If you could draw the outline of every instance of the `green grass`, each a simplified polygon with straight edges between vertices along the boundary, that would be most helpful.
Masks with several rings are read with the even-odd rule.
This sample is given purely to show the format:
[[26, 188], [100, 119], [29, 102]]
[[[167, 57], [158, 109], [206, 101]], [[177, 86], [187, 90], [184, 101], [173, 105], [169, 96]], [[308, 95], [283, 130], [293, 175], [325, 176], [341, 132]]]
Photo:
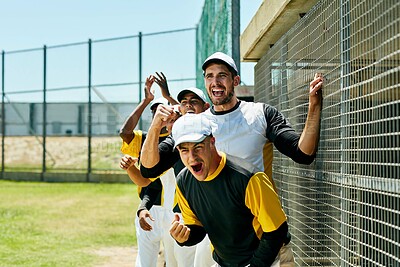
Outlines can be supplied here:
[[92, 266], [101, 259], [93, 253], [94, 250], [106, 247], [127, 247], [136, 246], [136, 239], [134, 227], [134, 221], [135, 211], [139, 201], [136, 192], [136, 186], [129, 184], [58, 183], [15, 182], [7, 181], [0, 181], [0, 266]]

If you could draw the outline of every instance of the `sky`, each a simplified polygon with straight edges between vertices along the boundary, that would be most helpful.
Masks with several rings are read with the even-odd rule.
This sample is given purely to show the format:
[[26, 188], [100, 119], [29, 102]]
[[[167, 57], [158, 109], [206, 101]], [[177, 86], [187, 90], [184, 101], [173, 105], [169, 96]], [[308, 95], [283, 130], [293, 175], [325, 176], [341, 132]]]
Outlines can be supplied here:
[[[86, 42], [89, 38], [94, 40], [136, 35], [140, 32], [150, 33], [195, 27], [201, 16], [204, 1], [164, 0], [129, 1], [125, 0], [37, 0], [33, 1], [27, 0], [0, 0], [1, 11], [0, 22], [0, 51], [16, 51], [46, 46], [54, 46], [67, 43]], [[241, 3], [241, 33], [244, 30], [263, 0], [248, 0]], [[253, 84], [253, 63], [241, 63], [241, 75], [246, 84]], [[184, 48], [184, 41], [178, 38], [176, 43], [177, 51]], [[186, 74], [175, 73], [170, 70], [171, 76], [181, 76]], [[7, 71], [11, 64], [6, 61]], [[12, 78], [8, 78], [6, 82], [11, 83]], [[32, 69], [24, 71], [32, 74]], [[57, 82], [51, 83], [57, 88]], [[25, 83], [36, 84], [35, 81]], [[168, 56], [165, 52], [163, 56]]]

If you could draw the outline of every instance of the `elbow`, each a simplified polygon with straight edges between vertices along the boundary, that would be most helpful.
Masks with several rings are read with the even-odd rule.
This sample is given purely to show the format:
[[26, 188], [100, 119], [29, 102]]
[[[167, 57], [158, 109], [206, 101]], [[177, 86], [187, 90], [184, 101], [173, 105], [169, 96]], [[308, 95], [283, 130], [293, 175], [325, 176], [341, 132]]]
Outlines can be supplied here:
[[298, 150], [296, 154], [294, 158], [293, 156], [293, 159], [296, 163], [306, 165], [310, 165], [314, 162], [316, 155], [315, 153], [311, 155], [306, 154], [299, 149]]
[[118, 132], [119, 136], [122, 138], [124, 138], [122, 137], [126, 135], [124, 132], [124, 128], [120, 128]]
[[133, 182], [138, 186], [143, 187], [147, 187], [151, 182], [152, 181], [146, 178], [143, 178], [147, 180], [148, 181], [139, 181]]
[[296, 164], [297, 163], [304, 165], [310, 165], [314, 162], [314, 158], [310, 159], [306, 159], [296, 160]]
[[139, 174], [133, 174], [128, 172], [128, 175], [131, 181], [138, 186], [142, 187], [146, 187], [147, 186], [151, 183], [151, 180], [146, 178], [145, 178]]
[[151, 170], [143, 166], [143, 161], [140, 166], [140, 170], [141, 174], [144, 178], [152, 178], [157, 176], [151, 176], [154, 174], [150, 171]]
[[122, 130], [120, 130], [119, 135], [120, 137], [124, 142], [128, 144], [132, 141], [133, 137], [133, 135], [131, 134], [127, 134], [122, 132]]

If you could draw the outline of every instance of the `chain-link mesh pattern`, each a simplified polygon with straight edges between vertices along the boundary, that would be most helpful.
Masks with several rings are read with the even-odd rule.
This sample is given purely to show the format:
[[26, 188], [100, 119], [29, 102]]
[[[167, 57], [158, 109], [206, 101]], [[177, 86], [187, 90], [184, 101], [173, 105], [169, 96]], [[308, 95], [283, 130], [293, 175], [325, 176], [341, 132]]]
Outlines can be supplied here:
[[297, 165], [275, 150], [273, 177], [277, 183], [284, 207], [288, 215], [293, 245], [298, 266], [400, 266], [400, 108], [400, 39], [400, 2], [396, 0], [369, 1], [365, 0], [322, 0], [271, 48], [255, 66], [255, 99], [275, 106], [284, 113], [297, 131], [302, 132], [308, 108], [308, 85], [317, 71], [325, 75], [324, 98], [321, 125], [321, 136], [318, 154], [315, 163], [310, 166]]
[[204, 88], [204, 83], [201, 66], [203, 62], [208, 56], [217, 51], [220, 51], [232, 56], [232, 3], [236, 0], [206, 0], [203, 9], [201, 18], [198, 25], [196, 43], [196, 61], [197, 71], [196, 78], [197, 76], [196, 86], [199, 88]]

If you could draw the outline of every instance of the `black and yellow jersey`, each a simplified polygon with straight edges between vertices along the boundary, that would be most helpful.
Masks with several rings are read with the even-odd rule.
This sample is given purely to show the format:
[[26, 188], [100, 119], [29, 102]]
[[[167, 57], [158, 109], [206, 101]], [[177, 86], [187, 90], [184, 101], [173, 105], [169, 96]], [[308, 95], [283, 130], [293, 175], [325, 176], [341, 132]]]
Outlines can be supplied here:
[[[140, 158], [141, 149], [146, 138], [147, 133], [140, 130], [134, 130], [133, 133], [133, 138], [130, 143], [123, 142], [121, 148], [120, 147], [121, 152], [135, 158]], [[146, 187], [142, 187], [138, 186], [138, 195], [142, 201], [146, 195], [146, 190], [150, 190], [153, 192], [157, 192], [152, 194], [152, 204], [157, 205], [162, 205], [163, 199], [163, 187], [160, 179], [156, 178], [150, 178], [152, 182]], [[169, 133], [161, 134], [160, 133], [159, 140], [160, 143], [168, 137]]]
[[[177, 179], [177, 198], [182, 214], [185, 225], [203, 227], [208, 235], [214, 248], [213, 257], [221, 266], [243, 266], [249, 263], [255, 252], [259, 248], [260, 240], [264, 234], [272, 233], [286, 223], [286, 216], [282, 208], [277, 194], [269, 177], [263, 172], [253, 173], [244, 168], [248, 163], [243, 161], [243, 165], [238, 163], [238, 159], [230, 160], [231, 156], [221, 153], [222, 159], [216, 171], [210, 175], [203, 181], [198, 181], [187, 168], [183, 169]], [[287, 230], [279, 232], [281, 240], [286, 240], [288, 234]], [[275, 248], [279, 250], [282, 243], [278, 243]]]

